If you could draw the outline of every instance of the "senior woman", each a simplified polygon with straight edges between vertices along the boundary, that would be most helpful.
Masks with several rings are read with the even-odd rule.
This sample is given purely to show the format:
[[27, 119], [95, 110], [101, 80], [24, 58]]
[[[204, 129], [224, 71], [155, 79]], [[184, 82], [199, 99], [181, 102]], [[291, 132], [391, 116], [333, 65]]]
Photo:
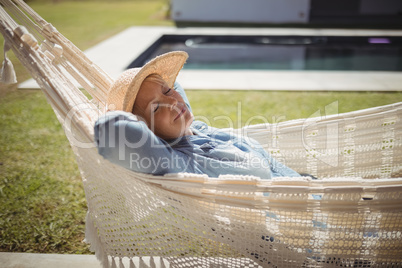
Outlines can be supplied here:
[[213, 177], [230, 174], [235, 175], [249, 175], [267, 179], [280, 176], [295, 177], [301, 175], [277, 161], [267, 153], [257, 141], [213, 128], [202, 122], [193, 120], [193, 116], [190, 104], [182, 87], [175, 81], [178, 74], [188, 57], [186, 52], [177, 51], [164, 54], [150, 61], [141, 68], [130, 69], [121, 74], [108, 93], [108, 107], [110, 111], [99, 118], [95, 125], [95, 139], [97, 143], [99, 153], [105, 158], [116, 164], [137, 172], [158, 175], [186, 172], [190, 173], [203, 174]]

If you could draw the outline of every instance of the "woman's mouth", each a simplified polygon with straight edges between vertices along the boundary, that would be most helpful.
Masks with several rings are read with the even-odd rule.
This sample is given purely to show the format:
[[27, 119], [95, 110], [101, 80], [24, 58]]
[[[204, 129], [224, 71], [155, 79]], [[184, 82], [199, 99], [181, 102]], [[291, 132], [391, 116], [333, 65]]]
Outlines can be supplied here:
[[186, 112], [186, 109], [187, 108], [183, 107], [182, 108], [175, 118], [174, 121], [175, 121], [179, 118]]

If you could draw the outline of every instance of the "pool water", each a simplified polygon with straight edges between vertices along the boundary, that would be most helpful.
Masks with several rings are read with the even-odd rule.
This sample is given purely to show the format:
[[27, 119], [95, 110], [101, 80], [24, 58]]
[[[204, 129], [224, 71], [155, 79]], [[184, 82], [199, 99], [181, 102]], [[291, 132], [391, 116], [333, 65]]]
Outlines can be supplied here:
[[183, 69], [205, 69], [234, 70], [238, 69], [247, 70], [303, 70], [358, 71], [402, 71], [402, 37], [326, 37], [304, 36], [223, 36], [165, 35], [160, 38], [135, 60], [130, 64], [129, 68], [141, 66], [154, 57], [170, 51], [180, 50], [185, 51], [190, 55]]

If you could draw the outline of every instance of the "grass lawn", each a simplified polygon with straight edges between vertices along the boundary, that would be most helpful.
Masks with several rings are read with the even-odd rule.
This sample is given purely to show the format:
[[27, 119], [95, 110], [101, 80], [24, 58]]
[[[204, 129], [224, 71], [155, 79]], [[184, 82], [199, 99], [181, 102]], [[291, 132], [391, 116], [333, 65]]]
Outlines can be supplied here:
[[[84, 191], [73, 153], [61, 127], [41, 90], [17, 90], [16, 85], [6, 86], [0, 84], [0, 251], [62, 253], [90, 253], [87, 245], [83, 243], [86, 206]], [[148, 0], [146, 1], [103, 1], [71, 2], [29, 1], [28, 4], [45, 19], [51, 23], [61, 32], [81, 49], [84, 50], [117, 33], [130, 26], [137, 25], [172, 25], [171, 21], [165, 19], [167, 0]], [[31, 77], [11, 52], [7, 54], [15, 66], [18, 81], [23, 81]], [[0, 44], [4, 43], [0, 34]], [[0, 60], [4, 61], [1, 53]]]
[[[37, 90], [17, 90], [16, 86], [1, 86], [0, 94], [0, 251], [62, 253], [89, 253], [88, 246], [82, 243], [84, 236], [84, 221], [86, 210], [86, 201], [79, 172], [72, 152], [59, 123], [41, 91]], [[338, 103], [338, 112], [344, 112], [402, 101], [402, 93], [344, 92], [294, 92], [264, 91], [189, 91], [188, 95], [195, 115], [201, 116], [213, 126], [224, 127], [232, 126], [237, 127], [266, 121], [274, 123], [292, 119], [308, 117], [318, 111], [324, 112], [325, 106], [334, 102]], [[30, 1], [30, 5], [61, 32], [83, 50], [131, 25], [173, 25], [170, 21], [164, 19], [167, 1], [157, 0], [152, 1], [97, 2], [96, 1], [51, 3]], [[30, 76], [9, 52], [16, 68], [19, 81], [23, 81]]]

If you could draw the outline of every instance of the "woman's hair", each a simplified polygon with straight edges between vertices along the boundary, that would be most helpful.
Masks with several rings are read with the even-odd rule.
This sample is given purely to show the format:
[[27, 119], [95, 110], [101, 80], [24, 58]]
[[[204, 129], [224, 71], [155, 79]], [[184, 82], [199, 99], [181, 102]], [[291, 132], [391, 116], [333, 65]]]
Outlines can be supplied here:
[[[143, 80], [143, 82], [141, 83], [147, 82], [151, 82], [156, 83], [160, 85], [166, 84], [166, 83], [160, 75], [156, 74], [152, 74], [148, 76]], [[135, 114], [135, 103], [134, 101], [133, 110], [132, 108], [132, 113]]]

